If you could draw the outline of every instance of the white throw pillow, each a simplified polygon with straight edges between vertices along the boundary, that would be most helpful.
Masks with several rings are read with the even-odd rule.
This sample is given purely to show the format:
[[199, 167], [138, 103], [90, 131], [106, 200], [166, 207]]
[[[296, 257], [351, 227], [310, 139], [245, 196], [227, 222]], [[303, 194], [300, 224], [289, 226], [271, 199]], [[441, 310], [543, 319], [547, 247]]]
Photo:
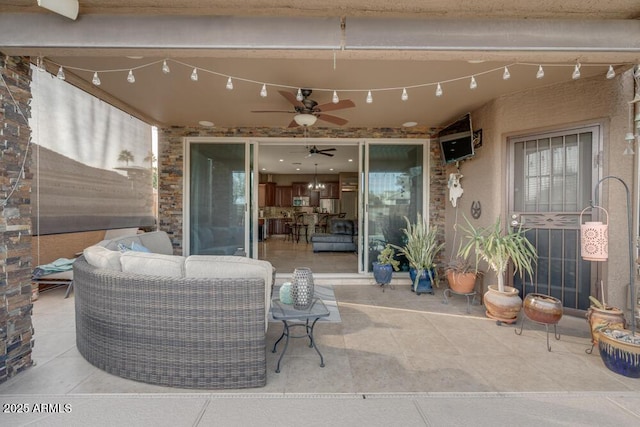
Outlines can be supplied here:
[[168, 255], [151, 253], [132, 251], [128, 251], [121, 254], [120, 261], [122, 267], [122, 271], [132, 273], [147, 275], [174, 277], [184, 277], [184, 266], [185, 258], [181, 256]]
[[120, 257], [121, 253], [118, 251], [113, 251], [101, 246], [91, 246], [84, 249], [83, 254], [89, 264], [97, 268], [108, 269], [110, 270], [121, 271]]

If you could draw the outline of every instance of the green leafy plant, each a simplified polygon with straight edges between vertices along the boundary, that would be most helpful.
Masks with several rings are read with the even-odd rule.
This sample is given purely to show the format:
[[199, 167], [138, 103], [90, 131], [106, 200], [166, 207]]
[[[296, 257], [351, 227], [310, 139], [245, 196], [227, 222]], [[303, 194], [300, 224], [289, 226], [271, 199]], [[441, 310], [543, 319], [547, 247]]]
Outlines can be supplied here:
[[414, 225], [405, 215], [404, 219], [407, 227], [402, 230], [405, 240], [404, 246], [390, 245], [399, 250], [400, 254], [404, 255], [407, 259], [409, 263], [416, 271], [416, 276], [413, 286], [417, 289], [419, 278], [424, 271], [428, 272], [432, 282], [437, 287], [437, 283], [431, 275], [431, 271], [435, 266], [435, 261], [437, 254], [444, 248], [444, 243], [438, 243], [438, 226], [429, 226], [425, 218], [418, 214]]
[[395, 271], [399, 271], [399, 261], [395, 259], [395, 251], [391, 245], [387, 244], [384, 248], [379, 254], [377, 258], [377, 262], [382, 265], [391, 265]]
[[514, 267], [514, 274], [519, 273], [523, 278], [525, 271], [531, 278], [533, 274], [533, 266], [537, 261], [537, 254], [535, 248], [525, 235], [526, 230], [520, 227], [505, 233], [502, 229], [500, 217], [499, 216], [493, 226], [485, 227], [474, 227], [465, 216], [467, 226], [460, 226], [466, 236], [467, 242], [459, 248], [458, 255], [467, 258], [470, 254], [471, 250], [475, 250], [476, 260], [476, 270], [481, 259], [488, 263], [490, 269], [496, 273], [498, 281], [498, 291], [505, 292], [504, 277], [510, 261]]

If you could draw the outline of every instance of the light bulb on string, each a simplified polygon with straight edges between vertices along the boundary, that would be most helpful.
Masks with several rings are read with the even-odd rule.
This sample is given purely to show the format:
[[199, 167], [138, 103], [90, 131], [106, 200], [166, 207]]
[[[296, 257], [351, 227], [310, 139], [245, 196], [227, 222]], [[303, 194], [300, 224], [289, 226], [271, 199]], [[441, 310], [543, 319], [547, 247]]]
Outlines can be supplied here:
[[339, 103], [340, 101], [336, 90], [333, 91], [332, 102], [335, 104]]
[[92, 82], [95, 86], [99, 86], [101, 83], [100, 79], [98, 75], [97, 70], [93, 75]]
[[193, 81], [198, 81], [198, 77], [197, 68], [194, 68], [191, 74], [190, 79]]
[[296, 100], [300, 102], [304, 99], [301, 89], [299, 88], [296, 95]]
[[504, 67], [503, 77], [502, 75], [503, 80], [507, 80], [510, 79], [511, 76], [507, 66]]
[[406, 88], [403, 88], [403, 90], [401, 96], [401, 100], [403, 101], [407, 101], [408, 99], [408, 94]]
[[57, 74], [57, 78], [64, 81], [66, 78], [64, 71], [62, 66], [60, 66], [58, 71]]
[[36, 60], [36, 66], [38, 71], [42, 72], [46, 71], [45, 70], [44, 60], [42, 56], [38, 56]]
[[228, 79], [226, 85], [226, 89], [229, 90], [233, 90], [234, 86], [233, 87], [233, 82], [231, 77], [228, 77]]
[[477, 84], [476, 80], [474, 76], [471, 77], [470, 85], [470, 89], [473, 90], [477, 88]]
[[373, 101], [373, 99], [371, 91], [369, 89], [366, 99], [366, 103], [371, 104]]
[[544, 71], [542, 65], [539, 65], [538, 72], [537, 70], [536, 77], [538, 79], [542, 79], [544, 76]]
[[579, 79], [581, 75], [580, 70], [581, 65], [578, 61], [575, 66], [572, 75], [572, 79], [575, 80]]
[[133, 70], [129, 70], [128, 76], [127, 77], [127, 81], [130, 83], [134, 83], [135, 81], [135, 77], [132, 71]]
[[263, 84], [263, 85], [260, 92], [260, 96], [264, 98], [265, 97], [267, 97], [267, 91], [266, 84]]
[[616, 74], [612, 66], [613, 65], [609, 65], [608, 72], [607, 70], [606, 77], [607, 79], [611, 79], [615, 77]]
[[440, 83], [438, 83], [436, 89], [435, 93], [436, 97], [441, 97], [443, 95], [443, 91], [442, 87]]
[[166, 60], [164, 60], [162, 66], [162, 71], [164, 74], [168, 74], [170, 73], [170, 69], [169, 65], [168, 65]]

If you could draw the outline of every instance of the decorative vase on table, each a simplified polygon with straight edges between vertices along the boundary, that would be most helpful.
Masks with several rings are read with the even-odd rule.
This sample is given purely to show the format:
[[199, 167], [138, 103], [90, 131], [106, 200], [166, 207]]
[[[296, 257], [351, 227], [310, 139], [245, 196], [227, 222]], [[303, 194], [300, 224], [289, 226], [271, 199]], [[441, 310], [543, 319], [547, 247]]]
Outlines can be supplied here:
[[294, 270], [291, 291], [291, 296], [293, 303], [294, 309], [299, 310], [305, 310], [311, 305], [314, 295], [314, 283], [311, 268], [301, 267]]
[[423, 270], [418, 278], [417, 284], [416, 286], [416, 282], [417, 272], [415, 268], [410, 268], [409, 273], [411, 281], [411, 290], [414, 291], [418, 295], [423, 293], [427, 293], [434, 294], [433, 284], [433, 280], [435, 280], [435, 269]]

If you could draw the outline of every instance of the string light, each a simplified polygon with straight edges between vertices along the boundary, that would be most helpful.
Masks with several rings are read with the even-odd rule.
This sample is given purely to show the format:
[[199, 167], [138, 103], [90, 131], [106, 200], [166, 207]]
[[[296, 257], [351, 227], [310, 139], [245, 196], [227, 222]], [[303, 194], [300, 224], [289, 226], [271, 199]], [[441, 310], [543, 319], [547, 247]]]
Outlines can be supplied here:
[[502, 75], [503, 80], [507, 80], [510, 79], [511, 76], [507, 66], [504, 67], [503, 77]]
[[64, 81], [66, 78], [64, 71], [62, 66], [60, 66], [58, 71], [57, 74], [57, 78]]
[[260, 96], [264, 98], [265, 97], [267, 97], [267, 91], [266, 84], [263, 84], [263, 85], [260, 92]]
[[572, 75], [572, 79], [575, 80], [580, 78], [581, 74], [580, 73], [580, 69], [581, 65], [578, 61], [575, 66]]
[[[191, 80], [198, 81], [198, 70], [227, 79], [227, 89], [233, 90], [233, 79], [263, 86], [260, 95], [266, 97], [266, 85], [287, 89], [297, 89], [296, 99], [304, 99], [301, 88], [283, 84], [263, 82], [240, 77], [227, 75], [211, 70], [199, 68], [175, 59], [167, 58], [158, 60], [129, 69], [116, 69], [94, 70], [62, 65], [49, 60], [54, 65], [59, 66], [58, 75], [64, 75], [64, 68], [84, 72], [89, 72], [93, 74], [92, 83], [97, 86], [101, 84], [99, 73], [112, 72], [128, 72], [127, 81], [136, 81], [132, 71], [162, 63], [162, 72], [166, 74], [170, 73], [169, 62], [173, 62], [192, 69]], [[449, 83], [470, 79], [469, 86], [471, 90], [476, 89], [478, 84], [476, 76], [498, 72], [502, 73], [503, 80], [511, 79], [511, 74], [509, 68], [517, 65], [524, 66], [537, 65], [536, 79], [542, 79], [545, 73], [542, 64], [519, 63], [511, 63], [500, 67], [465, 76], [456, 77], [443, 81]], [[408, 100], [408, 89], [428, 87], [436, 82], [426, 82], [410, 86], [372, 88], [367, 90], [366, 103], [373, 103], [372, 91], [402, 90], [401, 100]], [[318, 92], [333, 92], [332, 102], [336, 103], [340, 102], [337, 91], [331, 88], [308, 88]], [[576, 79], [580, 77], [581, 63], [577, 62], [574, 66], [572, 77]], [[614, 69], [615, 64], [609, 64], [606, 79], [611, 79], [615, 77], [616, 73]], [[440, 98], [443, 94], [442, 81], [436, 83], [435, 95]], [[36, 57], [36, 64], [39, 69], [45, 70], [44, 57]], [[341, 92], [361, 92], [363, 89], [341, 89]], [[593, 64], [593, 66], [604, 66], [601, 64]], [[640, 66], [636, 72], [640, 75]], [[567, 67], [566, 63], [558, 66]]]
[[127, 81], [130, 83], [135, 83], [135, 77], [132, 71], [133, 70], [129, 70], [128, 76], [127, 77]]

